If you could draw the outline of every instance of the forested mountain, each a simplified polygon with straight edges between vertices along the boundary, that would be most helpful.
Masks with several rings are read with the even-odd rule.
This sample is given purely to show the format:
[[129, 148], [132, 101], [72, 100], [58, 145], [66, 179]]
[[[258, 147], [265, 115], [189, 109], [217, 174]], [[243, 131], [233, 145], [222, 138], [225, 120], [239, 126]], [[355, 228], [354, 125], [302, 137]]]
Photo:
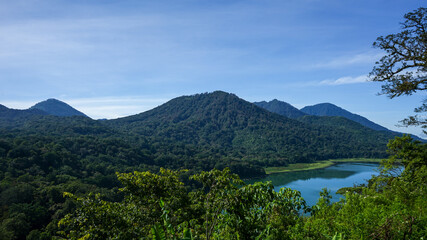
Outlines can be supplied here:
[[[289, 118], [295, 119], [301, 122], [305, 123], [309, 125], [322, 126], [332, 128], [336, 128], [355, 132], [362, 131], [366, 131], [365, 126], [356, 121], [350, 119], [348, 116], [358, 116], [347, 111], [332, 104], [319, 104], [314, 106], [319, 106], [319, 111], [316, 111], [317, 108], [305, 107], [301, 111], [289, 104], [285, 102], [275, 99], [269, 102], [264, 101], [260, 102], [254, 102], [254, 104], [271, 112], [276, 113]], [[395, 135], [400, 136], [401, 134], [396, 132]], [[367, 121], [370, 121], [360, 116], [359, 116]], [[380, 127], [377, 129], [384, 128], [378, 125]], [[390, 135], [391, 137], [391, 130]]]
[[307, 106], [301, 109], [301, 111], [305, 113], [310, 115], [321, 116], [339, 116], [344, 117], [351, 120], [359, 123], [369, 128], [379, 131], [389, 131], [388, 129], [377, 124], [359, 115], [355, 114], [352, 113], [333, 104], [329, 103], [320, 103], [322, 104], [318, 104], [311, 106]]
[[[52, 114], [56, 104], [68, 110], [73, 108], [64, 103], [51, 99], [38, 104], [28, 110], [11, 110], [5, 107], [0, 108], [4, 112], [17, 112], [13, 121], [0, 121], [1, 130], [5, 135], [26, 137], [31, 134], [36, 135], [70, 137], [93, 136], [98, 138], [113, 137], [127, 142], [130, 138], [141, 139], [132, 143], [137, 145], [143, 142], [150, 145], [153, 153], [150, 159], [158, 166], [197, 168], [208, 170], [214, 167], [222, 168], [233, 163], [245, 164], [249, 163], [260, 167], [280, 165], [297, 162], [308, 162], [323, 159], [347, 157], [385, 157], [385, 145], [393, 134], [376, 132], [357, 126], [348, 121], [334, 120], [335, 124], [328, 124], [324, 120], [314, 119], [306, 116], [297, 121], [267, 111], [232, 94], [219, 91], [217, 92], [178, 97], [150, 111], [119, 119], [104, 121], [95, 121], [85, 117], [63, 117], [43, 116], [44, 112], [35, 107], [49, 105]], [[288, 104], [275, 101], [270, 102], [287, 108], [294, 112], [294, 116], [299, 115], [297, 110]], [[37, 112], [41, 114], [17, 114]]]
[[59, 116], [83, 116], [87, 117], [85, 114], [75, 109], [69, 105], [63, 102], [56, 99], [50, 99], [43, 101], [36, 104], [29, 109], [38, 109], [43, 111], [50, 115]]
[[[363, 125], [363, 126], [379, 131], [389, 131], [389, 130], [359, 115], [350, 112], [335, 105], [328, 103], [317, 104], [312, 106], [307, 106], [299, 110], [291, 105], [285, 102], [275, 99], [269, 102], [261, 101], [263, 102], [254, 102], [254, 104], [267, 110], [293, 119], [297, 119], [307, 115], [316, 116], [343, 117]], [[327, 118], [333, 122], [328, 122], [318, 119], [327, 125], [334, 125], [334, 119], [338, 118]]]
[[272, 112], [294, 119], [307, 115], [307, 114], [299, 110], [288, 103], [275, 99], [273, 100], [268, 102], [264, 101], [258, 102], [254, 102], [254, 104], [271, 112]]
[[[402, 136], [403, 133], [389, 130], [363, 117], [338, 107], [330, 103], [318, 104], [317, 105], [304, 107], [301, 111], [289, 104], [275, 99], [269, 102], [262, 101], [253, 103], [267, 110], [287, 117], [292, 118], [310, 125], [327, 126], [334, 128], [346, 129], [350, 131], [357, 129], [364, 129], [360, 126], [364, 126], [372, 129], [376, 131], [386, 131], [385, 135], [394, 136]], [[411, 135], [412, 138], [424, 142], [427, 140]]]
[[[218, 155], [212, 152], [213, 156], [224, 156], [256, 162], [262, 165], [268, 165], [340, 157], [354, 157], [383, 156], [385, 144], [391, 136], [364, 129], [359, 134], [341, 129], [310, 125], [269, 112], [232, 94], [218, 91], [217, 92], [180, 97], [172, 100], [152, 110], [136, 115], [119, 119], [108, 121], [108, 125], [122, 131], [146, 136], [154, 142], [161, 144], [188, 144], [198, 149], [205, 148], [222, 154]], [[364, 140], [359, 139], [363, 135]]]

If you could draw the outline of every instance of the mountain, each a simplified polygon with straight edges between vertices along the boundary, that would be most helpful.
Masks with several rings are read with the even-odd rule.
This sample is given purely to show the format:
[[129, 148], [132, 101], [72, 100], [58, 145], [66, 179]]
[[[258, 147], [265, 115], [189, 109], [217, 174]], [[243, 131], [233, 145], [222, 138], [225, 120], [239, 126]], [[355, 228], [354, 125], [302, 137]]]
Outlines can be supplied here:
[[[344, 129], [345, 128], [350, 131], [361, 128], [358, 125], [370, 128], [377, 131], [387, 131], [390, 136], [402, 136], [403, 133], [389, 130], [361, 116], [354, 114], [332, 104], [328, 103], [319, 104], [312, 106], [307, 106], [300, 110], [287, 103], [278, 100], [274, 100], [269, 102], [261, 101], [263, 102], [255, 102], [256, 105], [272, 112], [312, 125], [320, 126], [320, 125]], [[411, 137], [422, 142], [426, 142], [426, 140], [411, 134]]]
[[36, 104], [29, 109], [36, 109], [41, 110], [45, 112], [50, 115], [59, 116], [82, 116], [87, 117], [85, 114], [75, 109], [69, 105], [61, 101], [54, 99], [50, 99], [43, 101]]
[[339, 116], [344, 117], [351, 120], [359, 123], [369, 128], [379, 131], [389, 131], [388, 129], [377, 124], [367, 119], [366, 118], [356, 114], [354, 114], [335, 105], [330, 103], [320, 103], [322, 104], [318, 104], [311, 106], [307, 106], [301, 109], [301, 111], [305, 113], [310, 115], [321, 116]]
[[296, 119], [303, 116], [308, 115], [289, 104], [285, 102], [275, 99], [269, 102], [264, 101], [258, 102], [254, 102], [254, 104], [271, 112], [272, 112], [285, 116], [289, 118]]
[[357, 131], [350, 131], [332, 126], [311, 125], [270, 112], [244, 100], [233, 94], [217, 91], [216, 92], [179, 97], [149, 111], [128, 117], [105, 121], [108, 125], [120, 131], [147, 137], [158, 146], [168, 147], [174, 151], [186, 151], [185, 147], [190, 147], [195, 156], [201, 156], [212, 160], [229, 158], [251, 162], [265, 166], [285, 164], [295, 162], [312, 161], [322, 159], [352, 157], [385, 157], [385, 147], [387, 142], [392, 136], [363, 127]]

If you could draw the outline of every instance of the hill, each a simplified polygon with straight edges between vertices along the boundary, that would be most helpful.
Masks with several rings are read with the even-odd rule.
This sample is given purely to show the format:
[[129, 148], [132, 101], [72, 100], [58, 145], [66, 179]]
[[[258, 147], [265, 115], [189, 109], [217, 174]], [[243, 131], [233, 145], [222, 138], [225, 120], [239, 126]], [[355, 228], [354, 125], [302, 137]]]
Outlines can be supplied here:
[[369, 128], [379, 131], [389, 131], [388, 129], [373, 122], [359, 115], [355, 114], [352, 113], [333, 104], [329, 103], [320, 103], [322, 104], [318, 104], [311, 106], [307, 106], [301, 109], [301, 111], [309, 115], [322, 116], [341, 116], [361, 124]]
[[273, 100], [268, 102], [264, 101], [258, 102], [254, 102], [254, 104], [271, 112], [272, 112], [285, 116], [289, 118], [296, 119], [303, 116], [307, 115], [307, 114], [299, 110], [288, 103], [275, 99]]
[[107, 121], [106, 124], [120, 131], [146, 136], [153, 142], [163, 146], [180, 144], [194, 147], [195, 157], [203, 156], [216, 161], [215, 159], [232, 159], [252, 162], [262, 166], [281, 165], [289, 163], [341, 157], [376, 157], [385, 156], [385, 146], [390, 136], [364, 128], [357, 132], [337, 128], [308, 124], [272, 113], [255, 105], [237, 97], [233, 94], [217, 91], [217, 92], [178, 97], [152, 110], [139, 114], [123, 118]]
[[59, 116], [82, 116], [87, 117], [85, 114], [75, 109], [69, 105], [63, 102], [56, 99], [50, 99], [43, 101], [36, 104], [29, 109], [36, 109], [41, 110], [45, 112], [50, 115]]

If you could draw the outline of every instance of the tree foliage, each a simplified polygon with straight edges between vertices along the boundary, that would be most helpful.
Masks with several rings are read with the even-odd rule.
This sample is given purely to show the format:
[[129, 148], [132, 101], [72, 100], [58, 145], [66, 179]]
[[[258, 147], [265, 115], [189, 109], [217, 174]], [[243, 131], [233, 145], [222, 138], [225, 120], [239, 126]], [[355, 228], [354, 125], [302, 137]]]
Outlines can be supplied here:
[[[383, 82], [382, 89], [382, 93], [387, 95], [391, 98], [397, 97], [403, 95], [411, 95], [418, 91], [423, 91], [427, 90], [427, 8], [420, 8], [404, 15], [405, 20], [402, 24], [402, 31], [399, 33], [378, 37], [373, 46], [386, 51], [386, 55], [381, 58], [376, 64], [370, 74], [373, 81]], [[416, 115], [402, 121], [406, 125], [420, 125], [425, 129], [427, 122], [425, 116], [418, 116]], [[426, 112], [427, 108], [425, 99], [423, 105], [415, 110], [418, 113]]]
[[277, 193], [270, 182], [242, 186], [244, 183], [227, 169], [220, 171], [215, 169], [208, 172], [193, 175], [189, 178], [200, 183], [200, 187], [187, 192], [182, 192], [184, 184], [178, 180], [180, 171], [162, 170], [159, 175], [146, 172], [136, 172], [124, 175], [118, 174], [119, 178], [126, 187], [121, 189], [127, 194], [123, 202], [111, 202], [102, 200], [99, 195], [78, 198], [69, 193], [65, 194], [74, 199], [79, 207], [76, 212], [68, 215], [58, 223], [62, 228], [61, 234], [68, 239], [183, 239], [263, 239], [280, 236], [301, 220], [301, 214], [309, 209], [305, 204], [298, 191], [284, 188]]
[[[147, 172], [137, 172], [117, 175], [124, 186], [121, 191], [126, 195], [123, 201], [115, 202], [101, 200], [99, 195], [77, 198], [70, 194], [78, 206], [77, 211], [68, 215], [60, 221], [61, 235], [68, 239], [246, 239], [419, 239], [427, 235], [427, 163], [427, 145], [413, 140], [408, 136], [391, 140], [388, 146], [392, 157], [382, 163], [383, 169], [380, 175], [369, 180], [369, 184], [346, 189], [345, 198], [335, 204], [330, 201], [330, 193], [325, 189], [321, 192], [318, 204], [308, 207], [299, 192], [288, 188], [283, 188], [276, 192], [270, 181], [246, 185], [235, 174], [231, 174], [229, 169], [202, 172], [188, 177], [196, 183], [194, 188], [187, 188], [188, 184], [179, 180], [184, 172], [180, 171], [161, 170], [159, 174]], [[396, 173], [396, 166], [397, 162], [404, 165], [403, 171]]]

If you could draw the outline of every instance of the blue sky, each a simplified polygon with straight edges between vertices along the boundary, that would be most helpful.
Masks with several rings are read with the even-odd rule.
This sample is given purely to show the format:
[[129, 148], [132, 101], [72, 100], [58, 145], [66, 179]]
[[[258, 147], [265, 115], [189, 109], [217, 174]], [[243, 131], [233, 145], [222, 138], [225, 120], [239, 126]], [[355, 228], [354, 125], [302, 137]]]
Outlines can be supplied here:
[[421, 130], [416, 128], [396, 128], [398, 121], [413, 113], [413, 109], [421, 104], [426, 95], [421, 93], [391, 100], [384, 96], [376, 96], [380, 89], [380, 83], [366, 82], [366, 77], [383, 52], [371, 46], [378, 36], [399, 32], [404, 14], [422, 6], [426, 2], [419, 0], [256, 0], [221, 0], [120, 1], [106, 0], [99, 1], [67, 0], [0, 0], [0, 104], [19, 109], [26, 108], [48, 98], [56, 98], [66, 102], [94, 118], [114, 118], [138, 113], [151, 109], [177, 96], [221, 90], [233, 93], [247, 101], [256, 101], [277, 99], [288, 102], [298, 108], [319, 103], [330, 102], [350, 111], [361, 115], [390, 129], [421, 135]]

